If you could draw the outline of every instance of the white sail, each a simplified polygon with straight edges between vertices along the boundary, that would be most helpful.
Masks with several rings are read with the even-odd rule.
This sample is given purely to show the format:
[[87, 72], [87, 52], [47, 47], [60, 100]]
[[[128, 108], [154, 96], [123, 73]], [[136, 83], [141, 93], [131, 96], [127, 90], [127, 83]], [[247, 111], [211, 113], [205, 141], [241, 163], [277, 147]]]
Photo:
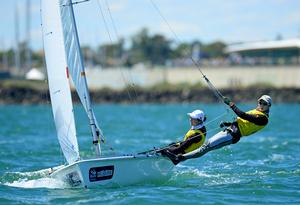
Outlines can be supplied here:
[[48, 77], [50, 94], [53, 113], [59, 142], [64, 155], [69, 164], [79, 159], [79, 150], [77, 141], [72, 102], [67, 68], [62, 27], [60, 11], [59, 0], [43, 0], [41, 5], [42, 11], [42, 21], [44, 45]]
[[[80, 48], [77, 30], [75, 22], [71, 0], [60, 0], [63, 29], [64, 36], [65, 40], [65, 47], [67, 55], [67, 60], [69, 67], [70, 74], [78, 94], [82, 104], [88, 114], [90, 107], [89, 102], [90, 104], [90, 97], [88, 89], [86, 80], [84, 64]], [[90, 117], [95, 117], [94, 115]]]
[[[66, 57], [70, 73], [72, 79], [79, 97], [84, 108], [89, 118], [93, 137], [94, 141], [98, 141], [98, 137], [97, 130], [99, 133], [102, 137], [102, 133], [95, 117], [95, 115], [91, 106], [91, 102], [86, 79], [84, 64], [80, 47], [75, 19], [74, 14], [72, 2], [71, 0], [59, 0], [60, 4], [62, 21], [62, 27], [64, 38], [64, 42], [66, 53]], [[100, 148], [99, 144], [95, 144], [96, 148], [97, 155], [100, 155]]]
[[154, 180], [155, 181], [170, 177], [170, 171], [174, 166], [172, 162], [167, 158], [156, 153], [152, 154], [140, 154], [115, 157], [99, 158], [74, 161], [79, 158], [75, 129], [72, 104], [67, 74], [69, 70], [79, 96], [82, 103], [88, 115], [93, 136], [93, 141], [98, 155], [100, 155], [100, 150], [97, 133], [97, 122], [91, 106], [80, 48], [71, 0], [43, 0], [42, 8], [44, 29], [43, 34], [45, 45], [47, 67], [49, 79], [49, 84], [54, 116], [60, 143], [66, 158], [70, 164], [67, 166], [61, 166], [53, 171], [50, 176], [55, 178], [64, 180], [72, 186], [76, 186], [91, 187], [99, 185], [126, 185]]

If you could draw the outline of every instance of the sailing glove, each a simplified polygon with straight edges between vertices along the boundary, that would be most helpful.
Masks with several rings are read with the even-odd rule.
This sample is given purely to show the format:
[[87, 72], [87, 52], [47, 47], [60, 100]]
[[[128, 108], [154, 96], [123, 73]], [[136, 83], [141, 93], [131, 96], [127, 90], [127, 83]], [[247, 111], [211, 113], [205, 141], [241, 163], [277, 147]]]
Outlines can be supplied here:
[[231, 101], [229, 98], [225, 97], [224, 96], [223, 100], [225, 104], [230, 105]]
[[221, 127], [219, 128], [222, 128], [230, 126], [232, 123], [230, 122], [225, 122], [221, 121], [219, 126]]

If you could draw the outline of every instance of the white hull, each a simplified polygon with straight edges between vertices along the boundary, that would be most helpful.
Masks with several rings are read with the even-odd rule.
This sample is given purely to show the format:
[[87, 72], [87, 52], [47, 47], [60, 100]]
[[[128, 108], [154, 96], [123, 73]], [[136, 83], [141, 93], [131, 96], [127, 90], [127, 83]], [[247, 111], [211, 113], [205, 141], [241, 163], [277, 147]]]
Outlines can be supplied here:
[[124, 156], [83, 160], [78, 161], [54, 171], [51, 175], [51, 177], [66, 181], [72, 186], [90, 187], [99, 186], [125, 186], [140, 183], [148, 183], [170, 179], [171, 171], [174, 166], [172, 162], [167, 158], [157, 155], [132, 155], [130, 156]]

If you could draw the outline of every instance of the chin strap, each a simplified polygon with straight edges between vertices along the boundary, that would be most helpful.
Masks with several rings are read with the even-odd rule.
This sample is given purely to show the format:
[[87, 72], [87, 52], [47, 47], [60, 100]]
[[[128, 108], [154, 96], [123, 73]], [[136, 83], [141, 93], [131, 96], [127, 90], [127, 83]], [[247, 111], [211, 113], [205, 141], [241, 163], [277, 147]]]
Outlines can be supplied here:
[[205, 125], [202, 123], [194, 126], [191, 126], [191, 129], [194, 130], [200, 129]]

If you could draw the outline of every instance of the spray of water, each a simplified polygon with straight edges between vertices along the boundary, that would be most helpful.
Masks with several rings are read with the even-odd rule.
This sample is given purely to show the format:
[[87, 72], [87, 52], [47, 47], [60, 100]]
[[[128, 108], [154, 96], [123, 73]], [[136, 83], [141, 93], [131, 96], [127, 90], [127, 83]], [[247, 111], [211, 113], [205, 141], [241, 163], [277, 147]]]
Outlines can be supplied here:
[[24, 188], [43, 188], [56, 189], [60, 189], [69, 188], [69, 185], [65, 182], [61, 180], [52, 178], [50, 176], [51, 171], [52, 172], [53, 168], [48, 168], [50, 169], [46, 169], [30, 172], [6, 172], [0, 179], [0, 184], [13, 187]]

